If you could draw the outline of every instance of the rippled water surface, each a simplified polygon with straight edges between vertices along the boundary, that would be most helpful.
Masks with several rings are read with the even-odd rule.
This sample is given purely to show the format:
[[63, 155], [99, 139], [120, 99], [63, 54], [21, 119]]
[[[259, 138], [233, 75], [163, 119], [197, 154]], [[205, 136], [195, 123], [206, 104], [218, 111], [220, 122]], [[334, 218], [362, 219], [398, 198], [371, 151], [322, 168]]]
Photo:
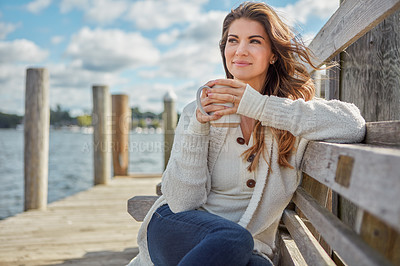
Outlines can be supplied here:
[[[92, 144], [93, 138], [92, 134], [85, 134], [81, 132], [73, 132], [66, 130], [50, 130], [49, 155], [48, 196], [48, 202], [52, 202], [86, 189], [92, 187], [93, 183], [93, 151]], [[0, 220], [23, 211], [24, 191], [23, 156], [23, 130], [16, 130], [0, 129]], [[143, 134], [131, 133], [130, 138], [130, 157], [129, 172], [154, 173], [160, 173], [163, 168], [163, 134]]]

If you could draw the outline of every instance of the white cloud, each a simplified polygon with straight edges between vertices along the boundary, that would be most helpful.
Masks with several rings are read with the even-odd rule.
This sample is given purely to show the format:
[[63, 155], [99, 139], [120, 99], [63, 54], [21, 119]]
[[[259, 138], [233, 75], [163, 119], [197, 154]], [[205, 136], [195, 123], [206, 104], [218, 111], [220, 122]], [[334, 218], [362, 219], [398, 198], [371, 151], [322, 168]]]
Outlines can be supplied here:
[[[222, 66], [219, 48], [219, 42], [221, 35], [222, 22], [226, 12], [212, 11], [201, 16], [195, 21], [190, 24], [187, 28], [178, 34], [175, 31], [172, 35], [171, 39], [176, 38], [178, 44], [162, 55], [157, 70], [145, 71], [140, 72], [141, 77], [146, 78], [163, 77], [167, 78], [190, 79], [194, 79], [198, 81], [203, 81], [215, 76], [218, 71], [219, 76], [221, 71], [215, 69], [221, 70]], [[167, 35], [161, 35], [158, 39], [167, 39]]]
[[157, 37], [157, 42], [162, 45], [169, 45], [175, 42], [177, 38], [180, 34], [180, 31], [177, 29], [172, 29], [171, 31], [162, 33]]
[[300, 0], [293, 4], [289, 4], [282, 8], [276, 8], [280, 13], [282, 12], [286, 22], [292, 25], [294, 25], [296, 21], [301, 23], [306, 24], [308, 20], [311, 16], [315, 16], [320, 18], [325, 19], [332, 15], [339, 6], [339, 1], [332, 1], [310, 0]]
[[132, 4], [126, 16], [126, 19], [135, 23], [138, 28], [146, 30], [155, 29], [165, 29], [175, 24], [194, 21], [202, 17], [201, 9], [204, 4], [208, 2], [208, 0], [194, 0], [190, 1], [184, 0], [148, 0], [144, 1], [137, 1]]
[[16, 28], [20, 26], [20, 22], [19, 24], [15, 24], [9, 23], [0, 22], [0, 40], [5, 39], [9, 33], [14, 32]]
[[125, 68], [153, 65], [159, 60], [159, 51], [153, 46], [151, 41], [147, 39], [137, 32], [127, 33], [118, 29], [108, 30], [98, 29], [92, 30], [84, 26], [78, 33], [74, 35], [67, 49], [66, 54], [72, 58], [81, 62], [82, 67], [89, 70], [100, 71], [114, 71], [121, 70]]
[[128, 82], [125, 78], [121, 78], [118, 74], [97, 72], [83, 69], [78, 66], [71, 64], [67, 65], [63, 64], [52, 64], [48, 66], [50, 77], [50, 105], [55, 106], [59, 104], [68, 109], [73, 110], [91, 110], [92, 106], [92, 89], [91, 89], [94, 84], [101, 84], [108, 85], [110, 89], [116, 86], [124, 85]]
[[51, 43], [54, 44], [58, 44], [64, 41], [65, 37], [63, 36], [53, 36], [51, 39]]
[[52, 0], [36, 0], [31, 2], [26, 5], [26, 9], [30, 12], [36, 14], [40, 13], [40, 12], [46, 8], [51, 4]]
[[44, 60], [48, 55], [48, 51], [40, 49], [36, 44], [28, 40], [24, 39], [18, 39], [11, 42], [0, 41], [0, 64], [5, 63], [21, 62], [30, 63], [38, 63]]
[[66, 13], [70, 11], [75, 9], [83, 11], [85, 15], [85, 19], [91, 22], [103, 24], [111, 23], [125, 13], [128, 7], [128, 2], [121, 0], [63, 0], [60, 4], [60, 9], [62, 13]]
[[23, 114], [24, 112], [25, 79], [26, 67], [21, 65], [15, 64], [0, 64], [0, 110], [7, 113]]
[[113, 73], [107, 73], [92, 71], [80, 68], [79, 66], [72, 64], [67, 65], [63, 64], [52, 64], [48, 65], [50, 76], [51, 84], [53, 88], [60, 89], [90, 89], [93, 84], [101, 84], [113, 86], [124, 84], [128, 81], [121, 77], [117, 74]]

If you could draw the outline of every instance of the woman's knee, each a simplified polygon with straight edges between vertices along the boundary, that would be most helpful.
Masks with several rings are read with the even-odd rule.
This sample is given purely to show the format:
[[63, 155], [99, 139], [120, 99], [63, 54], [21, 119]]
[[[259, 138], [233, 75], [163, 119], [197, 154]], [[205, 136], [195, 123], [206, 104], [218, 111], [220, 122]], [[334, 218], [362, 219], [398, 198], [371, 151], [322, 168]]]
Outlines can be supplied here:
[[226, 247], [230, 247], [228, 252], [235, 252], [242, 253], [251, 252], [254, 248], [254, 241], [252, 236], [250, 232], [244, 228], [239, 225], [223, 229], [217, 230], [213, 238], [219, 243], [222, 249], [226, 249]]

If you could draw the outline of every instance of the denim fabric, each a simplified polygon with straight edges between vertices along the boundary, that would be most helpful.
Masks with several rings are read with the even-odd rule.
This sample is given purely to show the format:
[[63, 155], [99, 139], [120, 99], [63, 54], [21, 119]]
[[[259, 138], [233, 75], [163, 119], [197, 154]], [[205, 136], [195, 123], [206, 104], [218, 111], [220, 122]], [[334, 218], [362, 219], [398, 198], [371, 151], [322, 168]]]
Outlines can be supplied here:
[[253, 252], [254, 243], [251, 235], [246, 229], [235, 223], [219, 216], [204, 211], [194, 210], [176, 213], [172, 212], [168, 205], [163, 205], [154, 213], [150, 222], [149, 221], [147, 236], [149, 253], [153, 263], [157, 266], [171, 265], [190, 266], [208, 266], [216, 265], [220, 266], [227, 265], [250, 266], [273, 265], [269, 260]]

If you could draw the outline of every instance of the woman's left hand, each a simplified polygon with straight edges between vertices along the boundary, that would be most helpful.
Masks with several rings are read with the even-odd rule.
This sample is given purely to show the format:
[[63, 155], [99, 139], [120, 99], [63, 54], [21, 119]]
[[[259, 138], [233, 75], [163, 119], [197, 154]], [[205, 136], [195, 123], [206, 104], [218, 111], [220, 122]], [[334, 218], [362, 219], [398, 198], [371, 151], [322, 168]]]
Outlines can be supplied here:
[[[223, 110], [215, 112], [215, 114], [221, 116], [236, 113], [240, 102], [246, 88], [247, 84], [237, 80], [231, 79], [218, 79], [207, 82], [205, 85], [209, 86], [211, 89], [207, 91], [208, 97], [222, 103], [226, 103], [228, 102], [233, 103], [233, 107], [227, 107]], [[223, 87], [213, 88], [214, 85], [225, 86]]]

